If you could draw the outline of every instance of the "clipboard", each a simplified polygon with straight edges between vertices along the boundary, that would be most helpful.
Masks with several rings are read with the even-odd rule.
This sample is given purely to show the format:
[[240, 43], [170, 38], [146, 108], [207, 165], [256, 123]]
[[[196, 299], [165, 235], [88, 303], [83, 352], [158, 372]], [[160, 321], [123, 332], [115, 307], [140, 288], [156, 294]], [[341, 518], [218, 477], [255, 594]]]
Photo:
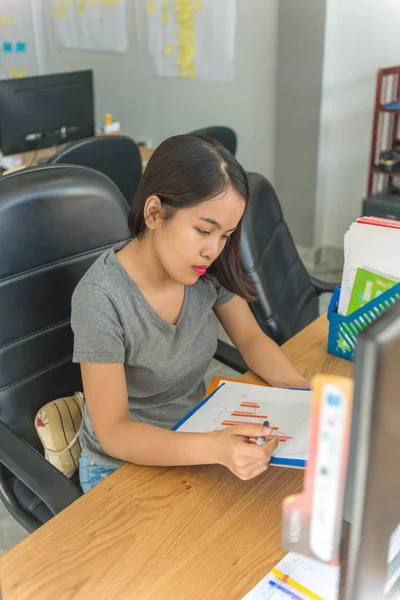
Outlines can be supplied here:
[[[208, 389], [206, 397], [197, 405], [171, 429], [177, 431], [191, 418], [214, 397], [216, 393], [222, 389], [226, 384], [231, 382], [254, 386], [263, 387], [269, 389], [273, 389], [280, 393], [286, 392], [295, 390], [290, 390], [278, 388], [272, 388], [268, 384], [255, 382], [245, 382], [239, 379], [220, 377], [214, 377]], [[303, 458], [293, 458], [278, 456], [272, 456], [270, 463], [271, 466], [278, 466], [305, 469], [307, 458], [305, 453]], [[310, 396], [309, 403], [309, 409], [311, 406], [311, 392], [308, 392]], [[308, 447], [308, 435], [305, 446]], [[306, 390], [296, 390], [300, 392], [307, 392]], [[310, 419], [310, 414], [307, 414], [308, 418]], [[289, 439], [291, 436], [285, 436]], [[310, 413], [310, 410], [306, 412]]]

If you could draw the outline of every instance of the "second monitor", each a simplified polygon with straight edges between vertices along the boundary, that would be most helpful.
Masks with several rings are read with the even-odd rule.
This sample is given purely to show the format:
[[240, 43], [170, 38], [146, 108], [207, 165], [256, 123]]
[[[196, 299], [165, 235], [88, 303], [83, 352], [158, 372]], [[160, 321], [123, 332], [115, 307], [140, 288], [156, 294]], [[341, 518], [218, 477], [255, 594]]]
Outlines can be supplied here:
[[4, 156], [54, 146], [94, 135], [94, 108], [93, 75], [91, 70], [81, 71], [0, 81], [0, 148]]

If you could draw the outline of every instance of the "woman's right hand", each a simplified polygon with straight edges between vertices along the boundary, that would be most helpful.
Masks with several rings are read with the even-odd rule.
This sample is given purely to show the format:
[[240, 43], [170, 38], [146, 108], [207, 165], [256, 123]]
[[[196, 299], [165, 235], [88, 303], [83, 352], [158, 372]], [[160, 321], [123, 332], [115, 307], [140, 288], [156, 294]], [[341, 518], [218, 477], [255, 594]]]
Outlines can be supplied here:
[[272, 455], [278, 444], [278, 438], [275, 437], [263, 445], [258, 445], [249, 438], [266, 437], [272, 434], [272, 430], [257, 424], [248, 424], [228, 427], [222, 430], [214, 431], [213, 434], [217, 442], [218, 463], [224, 465], [234, 474], [242, 480], [248, 480], [256, 477], [267, 470]]

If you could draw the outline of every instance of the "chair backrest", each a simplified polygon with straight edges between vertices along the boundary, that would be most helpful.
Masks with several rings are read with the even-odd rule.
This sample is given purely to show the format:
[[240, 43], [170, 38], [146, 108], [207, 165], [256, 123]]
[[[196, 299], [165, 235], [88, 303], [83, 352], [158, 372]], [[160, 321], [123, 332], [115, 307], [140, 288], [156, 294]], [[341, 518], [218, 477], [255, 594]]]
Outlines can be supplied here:
[[48, 164], [69, 164], [85, 166], [96, 170], [106, 175], [118, 186], [127, 202], [131, 206], [142, 172], [142, 161], [138, 147], [132, 139], [126, 136], [120, 136], [108, 135], [88, 138], [74, 142], [59, 151], [48, 160]]
[[79, 366], [72, 363], [73, 336], [70, 326], [71, 296], [76, 285], [94, 260], [109, 247], [131, 236], [126, 222], [129, 208], [117, 187], [105, 176], [93, 170], [82, 167], [61, 165], [40, 167], [11, 174], [0, 179], [0, 419], [41, 453], [42, 448], [34, 427], [34, 417], [38, 409], [47, 402], [82, 389]]
[[216, 140], [222, 144], [225, 148], [231, 152], [231, 154], [235, 155], [237, 150], [237, 137], [235, 131], [230, 128], [223, 126], [211, 126], [191, 132], [194, 135], [202, 135]]
[[252, 311], [263, 330], [279, 344], [284, 343], [318, 316], [319, 305], [317, 292], [300, 258], [287, 225], [277, 196], [271, 184], [261, 175], [249, 172], [250, 196], [249, 204], [243, 220], [242, 231], [242, 266], [255, 284], [258, 297], [257, 301], [251, 304]]

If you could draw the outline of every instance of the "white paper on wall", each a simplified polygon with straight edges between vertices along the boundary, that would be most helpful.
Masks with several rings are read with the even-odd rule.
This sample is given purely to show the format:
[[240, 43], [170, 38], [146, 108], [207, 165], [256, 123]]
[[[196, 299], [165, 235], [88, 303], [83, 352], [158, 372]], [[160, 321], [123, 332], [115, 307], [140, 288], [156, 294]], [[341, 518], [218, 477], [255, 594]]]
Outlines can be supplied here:
[[234, 67], [236, 23], [236, 0], [142, 0], [147, 14], [147, 43], [152, 62], [153, 73], [160, 76], [190, 77], [210, 81], [232, 82], [236, 73]]
[[126, 52], [128, 45], [126, 19], [126, 0], [52, 0], [52, 14], [56, 38], [59, 44], [64, 48], [84, 50]]
[[33, 4], [34, 0], [0, 0], [0, 79], [23, 77], [38, 74], [40, 71], [38, 58], [37, 45], [40, 38], [37, 31], [37, 24], [33, 14], [34, 9]]

